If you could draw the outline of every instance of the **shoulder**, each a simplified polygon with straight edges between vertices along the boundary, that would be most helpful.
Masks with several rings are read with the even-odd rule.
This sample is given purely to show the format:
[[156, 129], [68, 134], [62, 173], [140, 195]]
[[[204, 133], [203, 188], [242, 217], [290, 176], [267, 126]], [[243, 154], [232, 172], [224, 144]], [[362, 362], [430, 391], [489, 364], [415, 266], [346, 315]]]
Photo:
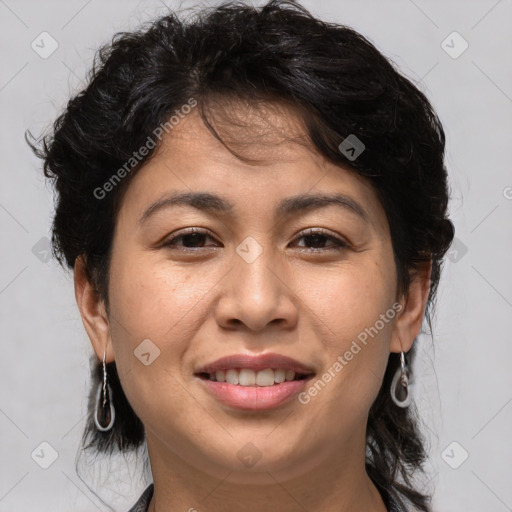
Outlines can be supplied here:
[[137, 501], [133, 506], [128, 512], [147, 512], [151, 498], [152, 498], [154, 486], [152, 482], [144, 491]]

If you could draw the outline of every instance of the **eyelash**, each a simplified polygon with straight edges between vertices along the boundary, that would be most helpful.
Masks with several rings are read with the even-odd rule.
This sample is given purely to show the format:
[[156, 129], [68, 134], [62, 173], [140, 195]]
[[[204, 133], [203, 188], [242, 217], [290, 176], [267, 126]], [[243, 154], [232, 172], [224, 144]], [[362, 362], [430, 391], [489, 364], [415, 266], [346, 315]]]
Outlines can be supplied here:
[[[309, 248], [308, 251], [313, 253], [322, 252], [329, 250], [341, 251], [349, 248], [349, 244], [333, 235], [321, 228], [315, 229], [308, 229], [297, 237], [299, 239], [318, 235], [331, 241], [336, 245], [335, 247], [319, 248]], [[199, 234], [207, 236], [213, 239], [214, 237], [209, 231], [196, 228], [190, 228], [190, 229], [172, 238], [163, 244], [164, 247], [170, 247], [171, 249], [177, 247], [174, 243], [177, 240], [185, 236], [193, 234]], [[186, 247], [177, 249], [178, 250], [189, 252], [194, 252], [203, 248], [199, 247], [194, 248]]]

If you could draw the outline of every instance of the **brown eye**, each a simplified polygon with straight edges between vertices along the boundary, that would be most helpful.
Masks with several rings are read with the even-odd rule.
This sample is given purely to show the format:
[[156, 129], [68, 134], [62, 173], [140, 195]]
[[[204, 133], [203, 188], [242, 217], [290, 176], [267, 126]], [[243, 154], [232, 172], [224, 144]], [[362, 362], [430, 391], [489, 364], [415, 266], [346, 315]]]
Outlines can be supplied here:
[[[186, 232], [182, 233], [177, 236], [173, 237], [163, 244], [163, 246], [168, 247], [181, 247], [185, 249], [197, 249], [205, 247], [204, 243], [207, 238], [213, 239], [211, 235], [206, 231], [193, 229]], [[180, 239], [183, 243], [179, 244]]]
[[[308, 241], [304, 245], [310, 245], [312, 252], [318, 251], [329, 250], [342, 250], [348, 248], [349, 246], [346, 242], [333, 235], [329, 234], [325, 231], [321, 230], [317, 230], [304, 233], [299, 237], [295, 240], [303, 239]], [[333, 245], [325, 247], [324, 246], [329, 242]]]

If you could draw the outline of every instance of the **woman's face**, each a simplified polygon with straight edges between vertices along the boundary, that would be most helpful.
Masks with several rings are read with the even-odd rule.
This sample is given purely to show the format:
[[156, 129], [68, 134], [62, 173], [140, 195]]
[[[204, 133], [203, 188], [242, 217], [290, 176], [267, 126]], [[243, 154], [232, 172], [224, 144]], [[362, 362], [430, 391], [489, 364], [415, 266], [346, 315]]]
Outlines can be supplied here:
[[[396, 270], [386, 215], [372, 187], [362, 178], [330, 163], [302, 145], [280, 139], [261, 117], [248, 115], [253, 130], [236, 133], [252, 137], [241, 153], [259, 162], [250, 165], [235, 157], [207, 130], [195, 111], [174, 127], [152, 159], [132, 179], [121, 206], [114, 235], [109, 287], [110, 311], [104, 332], [86, 325], [100, 360], [107, 345], [107, 361], [115, 360], [125, 394], [145, 426], [150, 457], [178, 461], [213, 474], [232, 472], [230, 478], [241, 478], [240, 474], [272, 471], [278, 480], [304, 473], [327, 462], [339, 464], [364, 451], [367, 413], [379, 390], [390, 351], [408, 350], [420, 326], [415, 315], [411, 316], [397, 292]], [[206, 366], [228, 356], [242, 356], [242, 360], [231, 360], [230, 377], [251, 385], [214, 382], [200, 372]], [[270, 354], [294, 359], [308, 376], [299, 381], [270, 384], [282, 380], [293, 364], [276, 358], [263, 361], [250, 358]], [[270, 113], [266, 118], [288, 135], [300, 135], [300, 126], [291, 114], [287, 118]], [[172, 202], [173, 196], [201, 194], [212, 196], [207, 200]], [[339, 199], [309, 202], [316, 195]], [[255, 377], [261, 385], [250, 384]], [[197, 234], [186, 234], [193, 227]], [[252, 370], [279, 369], [274, 372]]]

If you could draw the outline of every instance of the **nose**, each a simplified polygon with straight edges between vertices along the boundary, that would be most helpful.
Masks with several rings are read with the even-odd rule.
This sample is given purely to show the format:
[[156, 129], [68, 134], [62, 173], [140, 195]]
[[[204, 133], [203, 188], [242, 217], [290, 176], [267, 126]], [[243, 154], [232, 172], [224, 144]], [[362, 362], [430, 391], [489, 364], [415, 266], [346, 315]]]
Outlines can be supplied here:
[[216, 320], [219, 326], [229, 329], [239, 329], [243, 327], [251, 331], [261, 331], [271, 324], [277, 325], [281, 329], [293, 329], [297, 324], [299, 302], [292, 273], [276, 256], [271, 250], [265, 249], [254, 261], [246, 260], [237, 253], [234, 254], [231, 270], [219, 284], [221, 291], [215, 310]]

